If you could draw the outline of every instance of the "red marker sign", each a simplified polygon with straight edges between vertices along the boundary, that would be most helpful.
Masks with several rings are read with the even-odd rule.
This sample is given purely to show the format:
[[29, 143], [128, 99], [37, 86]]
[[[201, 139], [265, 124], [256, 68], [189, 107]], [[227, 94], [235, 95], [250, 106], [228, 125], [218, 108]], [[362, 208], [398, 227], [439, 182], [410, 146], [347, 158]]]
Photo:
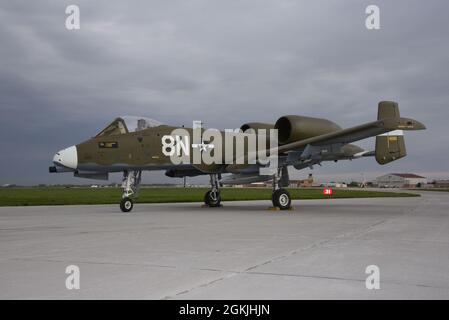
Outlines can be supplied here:
[[334, 193], [333, 192], [332, 188], [327, 187], [323, 189], [323, 194], [326, 195], [330, 196]]

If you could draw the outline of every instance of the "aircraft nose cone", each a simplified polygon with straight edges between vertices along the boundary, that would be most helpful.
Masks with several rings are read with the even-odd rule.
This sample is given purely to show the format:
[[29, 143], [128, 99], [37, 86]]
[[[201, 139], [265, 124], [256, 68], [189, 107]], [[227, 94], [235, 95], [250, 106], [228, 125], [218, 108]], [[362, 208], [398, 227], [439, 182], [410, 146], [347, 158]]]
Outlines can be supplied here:
[[57, 165], [66, 167], [72, 169], [76, 169], [78, 164], [77, 150], [76, 146], [71, 146], [56, 153], [53, 158], [53, 162]]

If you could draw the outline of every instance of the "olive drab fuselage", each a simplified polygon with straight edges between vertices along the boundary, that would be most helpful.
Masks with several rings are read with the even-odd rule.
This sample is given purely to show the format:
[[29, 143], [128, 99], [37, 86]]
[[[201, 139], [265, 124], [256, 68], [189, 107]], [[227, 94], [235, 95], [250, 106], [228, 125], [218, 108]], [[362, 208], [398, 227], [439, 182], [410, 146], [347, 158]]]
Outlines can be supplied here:
[[[194, 153], [198, 154], [200, 151], [197, 146], [198, 142], [194, 140], [194, 130], [190, 128], [180, 128], [164, 125], [145, 129], [140, 131], [100, 136], [94, 137], [76, 146], [78, 153], [78, 170], [100, 171], [104, 170], [113, 171], [121, 171], [125, 169], [133, 170], [134, 169], [164, 169], [172, 167], [174, 164], [170, 156], [164, 150], [164, 137], [171, 136], [179, 130], [185, 133], [181, 137], [187, 148], [188, 160], [182, 164], [191, 165], [204, 172], [221, 172], [226, 164], [231, 164], [225, 157], [225, 141], [229, 134], [218, 130], [215, 132], [221, 137], [221, 155], [220, 160], [213, 164], [205, 163], [201, 157], [199, 163], [194, 162]], [[234, 142], [243, 141], [243, 145], [242, 150], [245, 155], [248, 151], [248, 139], [249, 133], [238, 132], [234, 131], [230, 136]], [[232, 145], [232, 155], [238, 154], [238, 146], [234, 143]], [[207, 145], [214, 145], [214, 139], [207, 141], [201, 141]], [[270, 146], [268, 142], [264, 140], [263, 150]], [[205, 151], [213, 154], [216, 148]], [[201, 135], [205, 130], [200, 130]], [[217, 141], [214, 146], [218, 146]]]

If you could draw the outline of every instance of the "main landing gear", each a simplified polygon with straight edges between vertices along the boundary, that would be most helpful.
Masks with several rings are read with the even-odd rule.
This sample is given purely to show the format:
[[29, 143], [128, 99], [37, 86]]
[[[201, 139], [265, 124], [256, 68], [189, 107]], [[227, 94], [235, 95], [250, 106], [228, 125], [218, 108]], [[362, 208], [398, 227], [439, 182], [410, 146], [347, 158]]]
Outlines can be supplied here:
[[291, 197], [288, 191], [280, 187], [280, 184], [281, 176], [283, 172], [282, 168], [279, 168], [273, 178], [273, 185], [272, 200], [273, 206], [278, 208], [281, 210], [287, 210], [291, 208]]
[[220, 206], [221, 198], [219, 187], [219, 175], [217, 174], [211, 174], [210, 177], [211, 190], [207, 191], [204, 197], [204, 201], [207, 206], [212, 207], [218, 207]]
[[139, 193], [142, 171], [131, 171], [133, 172], [124, 171], [123, 176], [122, 189], [123, 187], [122, 199], [120, 203], [120, 209], [124, 212], [130, 212], [133, 207], [133, 199], [137, 198]]
[[[279, 168], [273, 178], [273, 187], [272, 200], [273, 206], [282, 210], [287, 210], [291, 208], [291, 197], [288, 191], [282, 188], [280, 188], [288, 183], [288, 173], [286, 168]], [[211, 190], [207, 191], [204, 197], [204, 202], [206, 206], [213, 207], [220, 207], [221, 197], [219, 187], [219, 174], [210, 174], [210, 178]]]

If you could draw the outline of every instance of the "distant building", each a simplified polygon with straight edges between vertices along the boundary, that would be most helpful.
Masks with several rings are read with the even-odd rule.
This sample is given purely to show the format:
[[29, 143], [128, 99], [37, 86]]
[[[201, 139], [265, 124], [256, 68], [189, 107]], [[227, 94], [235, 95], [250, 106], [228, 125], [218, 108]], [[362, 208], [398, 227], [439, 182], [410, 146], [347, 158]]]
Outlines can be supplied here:
[[325, 182], [327, 183], [323, 183], [319, 186], [325, 187], [329, 187], [342, 188], [346, 188], [349, 186], [344, 182]]
[[313, 178], [312, 174], [309, 174], [307, 179], [301, 180], [290, 180], [290, 187], [312, 187], [314, 182], [314, 178]]
[[433, 187], [438, 188], [449, 188], [449, 180], [436, 180], [432, 183], [433, 185]]
[[387, 174], [376, 178], [376, 183], [378, 187], [400, 188], [413, 187], [419, 186], [427, 184], [427, 180], [425, 177], [421, 176], [411, 173], [393, 173]]

